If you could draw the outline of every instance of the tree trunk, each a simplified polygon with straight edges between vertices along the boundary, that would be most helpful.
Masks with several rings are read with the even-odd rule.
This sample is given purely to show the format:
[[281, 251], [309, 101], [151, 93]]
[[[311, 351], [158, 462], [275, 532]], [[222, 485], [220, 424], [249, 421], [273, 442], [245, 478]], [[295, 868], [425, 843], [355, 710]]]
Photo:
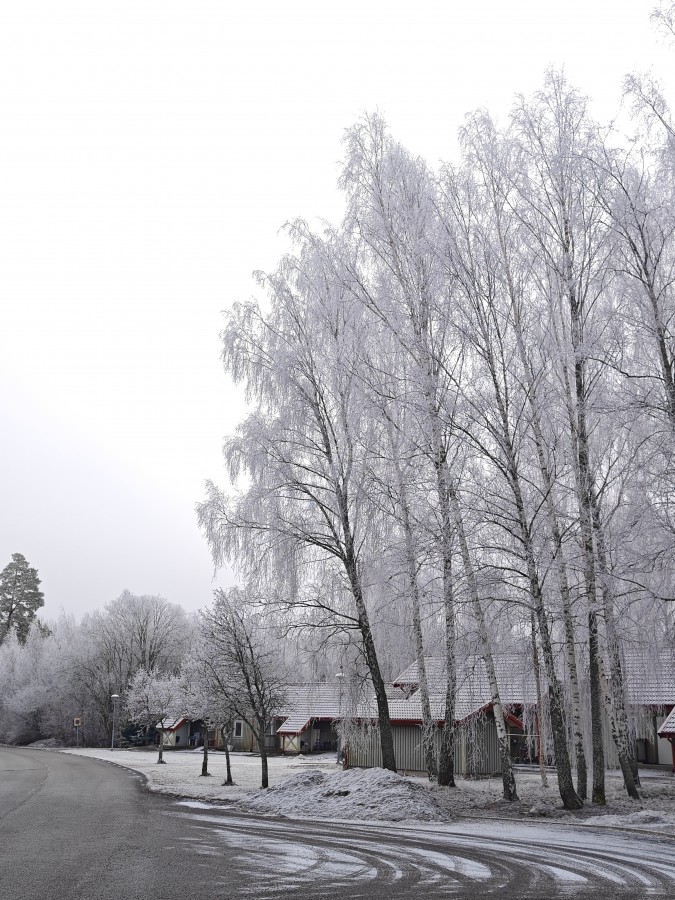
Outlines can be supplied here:
[[163, 758], [164, 740], [164, 729], [160, 730], [160, 735], [159, 750], [157, 764], [164, 764], [165, 762]]
[[205, 731], [203, 750], [203, 755], [201, 773], [200, 777], [204, 777], [209, 776], [208, 767], [208, 730]]
[[[605, 678], [602, 680], [612, 736], [616, 747], [627, 793], [633, 799], [640, 799], [637, 789], [637, 769], [630, 746], [628, 720], [625, 707], [623, 673], [621, 663], [619, 642], [616, 630], [614, 611], [614, 596], [611, 589], [604, 535], [597, 495], [593, 492], [591, 496], [592, 521], [596, 539], [596, 545], [606, 632], [611, 684], [607, 686]], [[602, 677], [602, 666], [600, 671]]]
[[[536, 565], [536, 557], [530, 529], [526, 517], [525, 508], [515, 456], [510, 440], [504, 440], [506, 455], [519, 526], [519, 535], [523, 548], [531, 594], [540, 635], [545, 666], [549, 683], [549, 701], [553, 739], [559, 790], [564, 807], [569, 810], [577, 809], [583, 807], [583, 802], [574, 790], [567, 744], [567, 731], [564, 701], [562, 689], [556, 673], [547, 614]], [[505, 438], [510, 437], [505, 424]]]
[[534, 612], [531, 612], [531, 638], [533, 665], [536, 686], [537, 708], [537, 724], [538, 754], [540, 774], [543, 787], [547, 787], [548, 783], [546, 769], [546, 750], [544, 741], [543, 722], [543, 708], [539, 662], [536, 632], [536, 626]]
[[554, 480], [546, 459], [544, 439], [540, 415], [540, 405], [537, 391], [538, 381], [527, 353], [521, 318], [520, 298], [513, 279], [500, 219], [498, 215], [498, 235], [506, 269], [507, 283], [518, 350], [528, 389], [527, 393], [531, 414], [531, 421], [549, 525], [557, 568], [562, 605], [566, 652], [571, 691], [573, 727], [577, 773], [577, 794], [584, 801], [587, 797], [587, 766], [584, 746], [580, 696], [576, 656], [575, 630], [572, 615], [569, 584], [563, 551], [562, 535], [554, 500]]
[[389, 423], [389, 435], [399, 496], [399, 503], [404, 541], [408, 585], [412, 606], [412, 615], [413, 633], [419, 682], [419, 692], [422, 709], [422, 735], [426, 769], [429, 780], [433, 780], [437, 773], [435, 754], [435, 724], [432, 720], [424, 654], [419, 583], [417, 575], [417, 559], [406, 489], [391, 429], [391, 423]]
[[509, 467], [511, 471], [511, 485], [514, 496], [520, 529], [520, 537], [524, 552], [530, 589], [541, 640], [545, 667], [549, 684], [549, 702], [559, 790], [564, 807], [569, 810], [581, 808], [583, 802], [574, 790], [567, 744], [567, 731], [564, 700], [561, 686], [556, 673], [547, 614], [536, 565], [535, 551], [530, 530], [525, 515], [524, 503], [514, 456], [511, 449], [509, 455]]
[[610, 729], [617, 751], [619, 762], [627, 792], [632, 799], [640, 799], [634, 780], [629, 757], [629, 749], [626, 736], [622, 734], [613, 701], [611, 690], [604, 671], [604, 666], [601, 661], [600, 668], [600, 680], [606, 709], [610, 724]]
[[640, 796], [637, 787], [639, 780], [636, 776], [637, 766], [631, 752], [628, 723], [624, 700], [623, 676], [619, 653], [619, 648], [615, 637], [610, 630], [611, 614], [605, 617], [608, 634], [608, 649], [610, 665], [610, 684], [608, 685], [601, 665], [600, 669], [601, 682], [612, 735], [616, 747], [625, 787], [628, 794], [632, 799], [639, 800]]
[[268, 762], [265, 739], [266, 723], [259, 725], [257, 739], [260, 755], [261, 753], [261, 788], [268, 788]]
[[566, 211], [563, 211], [563, 278], [569, 307], [571, 344], [574, 354], [574, 396], [576, 412], [572, 404], [572, 396], [566, 367], [564, 374], [567, 410], [570, 427], [572, 447], [575, 454], [574, 466], [584, 564], [584, 577], [589, 609], [589, 672], [591, 691], [591, 707], [593, 762], [593, 782], [592, 797], [593, 803], [605, 805], [605, 767], [602, 725], [600, 673], [601, 656], [597, 623], [597, 584], [595, 551], [593, 537], [591, 502], [593, 487], [588, 437], [582, 302], [578, 296], [572, 273], [572, 259], [571, 255], [572, 235]]
[[552, 732], [558, 777], [559, 790], [565, 809], [570, 810], [578, 809], [583, 806], [583, 802], [576, 793], [574, 789], [567, 747], [567, 732], [564, 711], [564, 701], [562, 688], [554, 669], [554, 661], [546, 614], [542, 603], [538, 601], [536, 612], [549, 685], [549, 697]]
[[[569, 581], [562, 546], [562, 536], [554, 501], [554, 483], [544, 451], [545, 444], [540, 419], [536, 380], [526, 352], [517, 303], [512, 295], [512, 307], [514, 314], [514, 325], [521, 362], [526, 375], [533, 430], [539, 468], [542, 478], [542, 485], [546, 500], [545, 504], [557, 568], [559, 589], [561, 594], [566, 653], [570, 683], [572, 706], [572, 715], [577, 775], [577, 793], [582, 800], [587, 800], [587, 766], [584, 746], [580, 696], [576, 655], [576, 646]], [[514, 290], [510, 284], [511, 294]]]
[[[583, 329], [574, 286], [571, 281], [569, 253], [565, 248], [563, 252], [564, 264], [564, 277], [568, 294], [571, 328], [571, 341], [574, 354], [574, 390], [571, 385], [567, 365], [563, 362], [562, 375], [565, 391], [564, 397], [569, 428], [579, 518], [585, 592], [587, 600], [588, 619], [589, 675], [591, 705], [592, 773], [592, 803], [598, 805], [605, 805], [605, 774], [604, 741], [602, 725], [602, 693], [600, 681], [600, 650], [597, 614], [598, 607], [595, 552], [590, 510], [591, 478], [586, 418], [586, 396], [584, 382], [584, 361], [581, 355]], [[554, 334], [563, 359], [566, 353], [552, 314]]]
[[452, 484], [449, 488], [449, 496], [452, 506], [464, 569], [468, 584], [472, 610], [477, 624], [482, 656], [487, 675], [491, 693], [491, 701], [497, 734], [502, 772], [503, 790], [504, 799], [510, 801], [518, 800], [515, 777], [511, 759], [508, 737], [495, 669], [484, 615], [480, 601], [476, 577], [472, 565], [458, 498], [455, 488]]
[[589, 671], [592, 727], [592, 768], [593, 772], [592, 803], [596, 805], [605, 805], [606, 801], [605, 788], [605, 771], [604, 744], [602, 730], [602, 696], [600, 678], [600, 659], [597, 616], [594, 610], [590, 608], [588, 616], [589, 650]]
[[536, 565], [536, 554], [526, 513], [516, 453], [513, 440], [506, 401], [500, 385], [497, 365], [485, 333], [486, 357], [489, 366], [501, 423], [501, 432], [495, 430], [505, 460], [507, 479], [513, 495], [517, 517], [518, 537], [524, 552], [530, 591], [542, 642], [542, 648], [550, 690], [550, 708], [559, 790], [565, 809], [576, 809], [583, 805], [573, 787], [567, 742], [565, 714], [561, 687], [556, 675], [547, 615]]
[[381, 672], [363, 593], [349, 520], [346, 498], [341, 493], [339, 499], [345, 545], [344, 564], [356, 606], [358, 624], [363, 644], [365, 657], [374, 687], [378, 712], [380, 740], [383, 768], [396, 772], [395, 752], [389, 714], [388, 700], [384, 681]]
[[229, 743], [232, 731], [231, 728], [221, 728], [221, 732], [224, 742], [226, 762], [226, 778], [222, 785], [231, 785], [234, 783], [232, 778], [230, 754], [229, 747]]
[[449, 547], [443, 558], [443, 579], [445, 626], [445, 652], [447, 681], [446, 682], [445, 715], [441, 738], [438, 774], [438, 784], [442, 786], [455, 787], [454, 770], [456, 674], [456, 660], [455, 649], [456, 643], [455, 624], [454, 589], [453, 581], [451, 547]]
[[576, 657], [575, 632], [571, 609], [570, 593], [565, 564], [562, 555], [562, 548], [559, 544], [558, 556], [559, 560], [558, 570], [562, 601], [563, 621], [565, 633], [565, 643], [572, 704], [572, 720], [577, 771], [577, 793], [582, 800], [586, 800], [588, 795], [588, 778], [586, 757], [584, 747], [581, 705]]
[[440, 441], [440, 436], [436, 435], [434, 440], [437, 444], [435, 458], [436, 487], [441, 519], [441, 549], [445, 630], [446, 689], [444, 721], [439, 758], [439, 772], [438, 783], [443, 786], [455, 787], [454, 772], [455, 705], [456, 695], [456, 635], [452, 554], [453, 550], [452, 543], [453, 526], [449, 492], [450, 478], [445, 454]]

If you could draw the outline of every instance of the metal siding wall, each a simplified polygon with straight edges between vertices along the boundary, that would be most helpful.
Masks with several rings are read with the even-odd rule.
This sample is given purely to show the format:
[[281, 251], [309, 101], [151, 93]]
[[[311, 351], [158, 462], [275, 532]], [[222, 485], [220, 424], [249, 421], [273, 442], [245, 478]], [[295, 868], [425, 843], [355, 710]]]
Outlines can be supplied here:
[[357, 741], [350, 742], [349, 747], [348, 761], [350, 766], [361, 767], [381, 767], [382, 763], [381, 749], [379, 739], [379, 729], [371, 728], [365, 737], [361, 738]]
[[[420, 725], [392, 725], [396, 763], [398, 771], [407, 772], [426, 772], [426, 768], [422, 743], [422, 731]], [[349, 754], [349, 765], [357, 767], [381, 767], [382, 763], [381, 749], [379, 739], [379, 729], [373, 728], [365, 741], [351, 742]], [[455, 774], [460, 775], [466, 773], [466, 754], [465, 736], [459, 727], [455, 732], [455, 741], [454, 754]], [[435, 737], [435, 744], [437, 759], [440, 749], [441, 731], [437, 730]]]
[[501, 771], [498, 740], [494, 719], [492, 715], [484, 719], [480, 719], [470, 725], [463, 725], [458, 730], [458, 736], [461, 747], [461, 759], [457, 769], [458, 774], [463, 774], [471, 776], [490, 775]]
[[501, 763], [499, 749], [499, 745], [494, 717], [491, 715], [488, 719], [485, 726], [485, 741], [487, 769], [484, 774], [492, 774], [501, 772]]
[[397, 768], [400, 771], [410, 771], [414, 772], [425, 771], [424, 751], [422, 743], [422, 727], [412, 725], [393, 726], [394, 744]]
[[[655, 763], [658, 752], [659, 742], [656, 733], [654, 714], [650, 708], [628, 709], [630, 717], [637, 720], [637, 736], [647, 738], [649, 744], [651, 763]], [[602, 714], [602, 726], [604, 745], [605, 763], [606, 769], [619, 769], [618, 753], [612, 735], [611, 728], [607, 711], [603, 707]], [[669, 757], [666, 764], [670, 764]]]

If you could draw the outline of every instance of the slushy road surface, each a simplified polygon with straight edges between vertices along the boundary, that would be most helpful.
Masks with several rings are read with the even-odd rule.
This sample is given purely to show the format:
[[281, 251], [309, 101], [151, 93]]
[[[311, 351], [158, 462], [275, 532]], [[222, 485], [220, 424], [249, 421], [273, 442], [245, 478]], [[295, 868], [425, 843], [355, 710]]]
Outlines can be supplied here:
[[673, 897], [675, 893], [675, 840], [656, 835], [634, 835], [575, 827], [465, 820], [446, 826], [411, 827], [263, 818], [236, 814], [223, 807], [174, 800], [146, 792], [136, 772], [100, 761], [56, 752], [0, 747], [0, 900], [137, 900], [189, 900], [194, 896], [221, 900], [289, 898], [344, 900], [397, 900], [401, 898], [536, 898], [540, 900], [557, 897], [620, 898]]

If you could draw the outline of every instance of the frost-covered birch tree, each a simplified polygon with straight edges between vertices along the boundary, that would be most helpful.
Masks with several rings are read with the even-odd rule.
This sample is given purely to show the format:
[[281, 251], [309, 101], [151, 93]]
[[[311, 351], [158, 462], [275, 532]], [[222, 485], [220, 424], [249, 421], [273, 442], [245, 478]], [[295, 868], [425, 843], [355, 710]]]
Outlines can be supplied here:
[[593, 738], [593, 798], [596, 803], [604, 804], [604, 754], [601, 712], [603, 701], [608, 712], [629, 795], [637, 796], [630, 759], [619, 657], [613, 637], [608, 637], [610, 673], [609, 685], [603, 674], [602, 619], [609, 630], [615, 614], [611, 575], [609, 571], [600, 495], [601, 469], [605, 447], [597, 441], [602, 389], [608, 390], [607, 370], [608, 342], [612, 342], [613, 299], [610, 262], [612, 243], [594, 182], [596, 171], [592, 165], [597, 129], [588, 117], [585, 100], [556, 73], [549, 73], [545, 88], [530, 102], [522, 101], [514, 114], [514, 130], [527, 167], [519, 188], [523, 221], [530, 233], [538, 265], [534, 268], [540, 289], [548, 299], [551, 348], [558, 365], [557, 377], [562, 388], [560, 402], [567, 414], [569, 448], [577, 500], [579, 530], [588, 612], [588, 636]]
[[[527, 248], [529, 243], [518, 214], [516, 185], [521, 169], [517, 145], [506, 135], [500, 134], [488, 114], [480, 113], [471, 118], [462, 132], [465, 157], [479, 183], [490, 222], [481, 228], [482, 240], [490, 240], [489, 256], [484, 263], [493, 271], [494, 291], [502, 295], [502, 308], [492, 320], [498, 335], [506, 327], [515, 350], [507, 367], [491, 366], [491, 372], [509, 374], [516, 384], [522, 402], [517, 414], [521, 444], [518, 466], [526, 465], [530, 455], [530, 469], [525, 468], [524, 479], [536, 492], [530, 491], [530, 509], [540, 508], [540, 516], [528, 529], [518, 513], [518, 530], [524, 538], [523, 547], [534, 572], [528, 569], [532, 593], [542, 601], [541, 579], [536, 570], [552, 564], [556, 570], [564, 631], [577, 771], [577, 794], [582, 800], [587, 797], [587, 772], [577, 660], [577, 640], [572, 591], [565, 552], [566, 517], [559, 502], [559, 425], [556, 420], [557, 398], [549, 383], [541, 305], [535, 302], [530, 278], [531, 256]], [[550, 646], [550, 611], [542, 604], [544, 634], [548, 634], [547, 672], [554, 662]], [[537, 655], [537, 639], [533, 633], [534, 659]], [[565, 737], [563, 727], [559, 732], [558, 743]], [[505, 432], [504, 440], [513, 447], [513, 442]], [[523, 481], [516, 469], [515, 477]], [[563, 698], [555, 691], [558, 702]], [[534, 673], [539, 685], [538, 670]]]
[[140, 668], [129, 683], [124, 703], [130, 719], [142, 726], [149, 727], [159, 726], [160, 736], [157, 764], [166, 764], [163, 755], [166, 724], [169, 719], [174, 718], [179, 714], [182, 684], [179, 677], [171, 676], [163, 677]]
[[439, 784], [454, 785], [454, 721], [456, 677], [455, 651], [456, 621], [453, 551], [455, 521], [451, 507], [453, 442], [453, 373], [461, 368], [462, 354], [452, 330], [452, 293], [437, 258], [438, 223], [434, 208], [434, 188], [427, 167], [391, 139], [381, 118], [372, 116], [350, 129], [345, 138], [346, 157], [340, 181], [349, 201], [345, 227], [358, 237], [361, 255], [349, 265], [349, 291], [380, 329], [385, 329], [406, 357], [406, 391], [400, 399], [410, 407], [409, 419], [419, 455], [431, 466], [436, 516], [435, 547], [441, 574], [444, 616], [447, 681], [445, 718], [438, 769]]
[[268, 313], [255, 303], [234, 306], [223, 334], [225, 367], [237, 383], [243, 383], [255, 410], [225, 443], [225, 458], [232, 483], [246, 484], [239, 493], [225, 494], [210, 483], [208, 499], [198, 507], [199, 520], [207, 536], [216, 564], [229, 560], [245, 578], [258, 584], [260, 597], [268, 596], [269, 581], [277, 581], [277, 591], [305, 606], [309, 601], [301, 583], [314, 572], [329, 571], [340, 581], [342, 602], [330, 609], [322, 597], [317, 597], [314, 606], [358, 633], [374, 689], [378, 709], [383, 767], [396, 770], [385, 685], [370, 620], [368, 604], [368, 566], [380, 522], [365, 490], [372, 433], [356, 372], [369, 335], [358, 307], [351, 302], [328, 239], [322, 241], [299, 224], [293, 231], [299, 243], [298, 254], [286, 257], [276, 272], [259, 280], [268, 291], [270, 306]]

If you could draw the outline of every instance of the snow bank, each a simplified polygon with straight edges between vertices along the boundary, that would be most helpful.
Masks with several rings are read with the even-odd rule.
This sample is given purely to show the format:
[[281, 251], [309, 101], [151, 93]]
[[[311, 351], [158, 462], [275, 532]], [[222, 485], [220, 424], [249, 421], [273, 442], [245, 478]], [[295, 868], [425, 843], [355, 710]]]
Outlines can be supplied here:
[[675, 826], [675, 814], [654, 811], [645, 809], [631, 814], [624, 815], [604, 814], [584, 821], [585, 825], [612, 827], [635, 828], [657, 831], [671, 831]]
[[26, 746], [30, 748], [37, 749], [59, 749], [63, 747], [63, 742], [55, 738], [47, 738], [38, 740]]
[[431, 791], [407, 778], [383, 769], [349, 770], [330, 774], [318, 771], [302, 772], [274, 786], [238, 801], [234, 808], [241, 812], [281, 815], [296, 818], [328, 818], [396, 821], [410, 820], [423, 821], [448, 821], [449, 817]]

